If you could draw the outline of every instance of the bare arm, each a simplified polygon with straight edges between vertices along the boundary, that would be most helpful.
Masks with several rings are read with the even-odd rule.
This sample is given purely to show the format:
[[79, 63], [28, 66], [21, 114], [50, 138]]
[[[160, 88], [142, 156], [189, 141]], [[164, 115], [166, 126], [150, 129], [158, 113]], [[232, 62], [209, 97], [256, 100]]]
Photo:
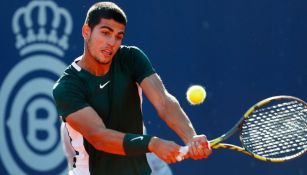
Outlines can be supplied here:
[[66, 118], [66, 122], [67, 122], [76, 130], [83, 135], [88, 142], [98, 150], [110, 153], [122, 155], [126, 155], [125, 154], [123, 146], [123, 141], [125, 134], [114, 130], [108, 129], [105, 126], [105, 125], [93, 108], [89, 107], [85, 107], [85, 108], [79, 110], [71, 114]]
[[149, 100], [153, 105], [157, 111], [159, 115], [167, 124], [171, 129], [175, 131], [184, 142], [186, 144], [190, 142], [193, 137], [197, 135], [189, 119], [185, 113], [180, 106], [180, 105], [176, 98], [167, 92], [160, 78], [157, 74], [153, 74], [142, 81], [141, 86], [142, 89]]
[[142, 81], [141, 86], [145, 94], [153, 105], [157, 111], [159, 115], [167, 124], [171, 129], [177, 133], [179, 137], [183, 140], [185, 144], [189, 146], [189, 157], [196, 159], [200, 159], [208, 157], [211, 153], [211, 149], [209, 145], [205, 135], [197, 135], [193, 127], [193, 126], [188, 117], [180, 106], [180, 105], [176, 98], [167, 92], [167, 91], [163, 85], [162, 81], [157, 74], [153, 74]]
[[[101, 119], [95, 111], [91, 107], [87, 107], [80, 110], [69, 115], [66, 120], [71, 126], [85, 137], [86, 140], [98, 150], [110, 153], [122, 155], [126, 155], [124, 150], [123, 141], [126, 133], [122, 133], [115, 130], [107, 129]], [[176, 156], [178, 155], [178, 151], [180, 146], [175, 143], [171, 141], [165, 140], [155, 137], [153, 137], [149, 143], [148, 148], [151, 152], [155, 152], [163, 160], [168, 163], [172, 163], [176, 162]]]

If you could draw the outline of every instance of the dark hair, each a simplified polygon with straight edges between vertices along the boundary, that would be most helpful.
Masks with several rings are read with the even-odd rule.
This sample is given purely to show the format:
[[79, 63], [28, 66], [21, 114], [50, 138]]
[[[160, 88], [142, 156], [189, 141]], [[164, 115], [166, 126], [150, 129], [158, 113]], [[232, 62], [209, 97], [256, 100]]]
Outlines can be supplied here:
[[113, 2], [98, 2], [91, 6], [87, 13], [86, 20], [85, 18], [85, 23], [89, 25], [90, 28], [92, 29], [100, 22], [101, 18], [110, 19], [116, 20], [115, 21], [125, 25], [126, 27], [127, 22], [127, 18], [123, 10]]

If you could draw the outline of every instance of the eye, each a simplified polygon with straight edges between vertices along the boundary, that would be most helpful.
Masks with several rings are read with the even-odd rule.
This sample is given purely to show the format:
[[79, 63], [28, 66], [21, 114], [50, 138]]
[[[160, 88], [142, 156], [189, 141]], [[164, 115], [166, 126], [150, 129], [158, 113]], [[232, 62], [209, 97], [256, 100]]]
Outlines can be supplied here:
[[101, 31], [101, 34], [106, 36], [110, 35], [110, 32], [106, 31]]
[[117, 40], [122, 40], [123, 38], [123, 36], [121, 35], [119, 35], [117, 36], [116, 37]]

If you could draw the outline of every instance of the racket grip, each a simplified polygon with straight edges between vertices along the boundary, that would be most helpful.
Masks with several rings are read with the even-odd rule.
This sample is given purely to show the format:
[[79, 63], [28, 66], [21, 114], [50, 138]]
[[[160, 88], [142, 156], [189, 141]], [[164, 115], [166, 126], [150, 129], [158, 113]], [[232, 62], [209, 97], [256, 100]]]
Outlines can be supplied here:
[[176, 157], [176, 159], [178, 162], [183, 160], [185, 155], [187, 154], [189, 150], [189, 146], [182, 146], [181, 148], [180, 146], [179, 153]]

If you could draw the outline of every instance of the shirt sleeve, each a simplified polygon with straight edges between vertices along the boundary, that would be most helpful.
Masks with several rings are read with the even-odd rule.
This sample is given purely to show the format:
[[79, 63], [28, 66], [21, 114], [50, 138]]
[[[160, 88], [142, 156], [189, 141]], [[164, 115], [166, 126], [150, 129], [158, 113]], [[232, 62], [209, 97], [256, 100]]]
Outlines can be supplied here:
[[131, 68], [132, 75], [135, 80], [140, 84], [143, 80], [145, 78], [155, 73], [155, 71], [150, 61], [147, 56], [143, 51], [138, 48], [134, 46], [130, 47], [130, 54], [129, 54], [131, 58], [128, 59], [132, 61], [131, 65], [130, 70]]
[[61, 83], [56, 83], [53, 89], [53, 95], [58, 113], [62, 118], [63, 121], [65, 121], [66, 117], [72, 113], [77, 111], [85, 107], [89, 106], [89, 104], [87, 103], [85, 94], [81, 87], [76, 84], [77, 83], [67, 82], [59, 82]]

